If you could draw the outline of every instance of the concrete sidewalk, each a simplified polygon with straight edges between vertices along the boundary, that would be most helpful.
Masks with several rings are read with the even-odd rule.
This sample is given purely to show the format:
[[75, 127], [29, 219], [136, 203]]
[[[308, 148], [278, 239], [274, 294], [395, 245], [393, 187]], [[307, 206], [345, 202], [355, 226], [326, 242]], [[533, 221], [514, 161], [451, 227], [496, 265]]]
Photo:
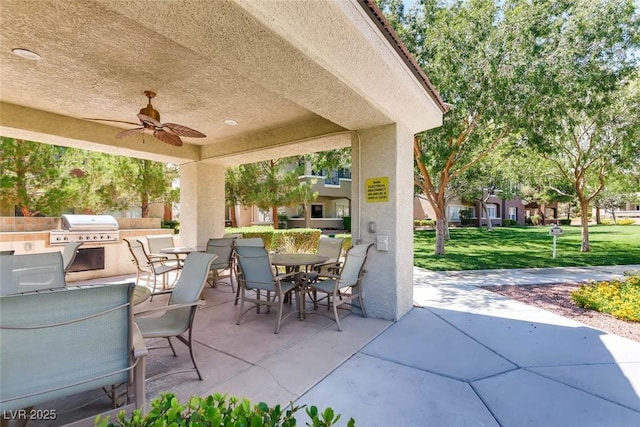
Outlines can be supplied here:
[[338, 425], [345, 425], [349, 417], [353, 417], [359, 426], [510, 426], [524, 427], [615, 426], [640, 426], [640, 343], [616, 336], [535, 307], [480, 289], [479, 285], [537, 284], [609, 279], [630, 270], [640, 270], [640, 265], [632, 266], [479, 271], [447, 273], [416, 269], [414, 277], [414, 309], [368, 344], [296, 402], [317, 405], [320, 409], [330, 406], [344, 417]]

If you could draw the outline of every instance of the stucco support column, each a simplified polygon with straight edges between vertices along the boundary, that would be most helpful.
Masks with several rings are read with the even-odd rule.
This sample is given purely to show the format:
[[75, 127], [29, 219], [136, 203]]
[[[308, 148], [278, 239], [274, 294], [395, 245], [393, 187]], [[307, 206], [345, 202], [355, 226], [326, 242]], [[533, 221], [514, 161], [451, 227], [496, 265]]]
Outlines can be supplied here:
[[[409, 311], [413, 304], [413, 228], [412, 224], [413, 168], [412, 133], [397, 124], [360, 131], [352, 137], [352, 183], [352, 239], [355, 244], [359, 239], [364, 243], [374, 243], [366, 268], [367, 274], [364, 284], [365, 306], [368, 315], [372, 317], [393, 320], [397, 320]], [[388, 252], [376, 248], [376, 236], [388, 236]], [[379, 191], [373, 191], [387, 181], [388, 201], [383, 201]], [[367, 180], [370, 180], [369, 197], [367, 195]]]
[[196, 162], [180, 166], [180, 234], [181, 244], [185, 246], [205, 246], [209, 238], [222, 237], [225, 229], [225, 193], [224, 189], [225, 179], [225, 167], [208, 163]]

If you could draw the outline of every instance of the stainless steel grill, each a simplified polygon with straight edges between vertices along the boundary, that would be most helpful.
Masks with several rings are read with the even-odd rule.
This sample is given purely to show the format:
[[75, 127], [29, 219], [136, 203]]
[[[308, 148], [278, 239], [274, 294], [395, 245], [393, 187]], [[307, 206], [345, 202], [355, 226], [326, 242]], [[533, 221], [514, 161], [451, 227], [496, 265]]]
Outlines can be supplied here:
[[118, 221], [112, 216], [108, 215], [62, 215], [62, 230], [50, 230], [50, 244], [65, 244], [71, 242], [98, 243], [113, 243], [119, 241]]

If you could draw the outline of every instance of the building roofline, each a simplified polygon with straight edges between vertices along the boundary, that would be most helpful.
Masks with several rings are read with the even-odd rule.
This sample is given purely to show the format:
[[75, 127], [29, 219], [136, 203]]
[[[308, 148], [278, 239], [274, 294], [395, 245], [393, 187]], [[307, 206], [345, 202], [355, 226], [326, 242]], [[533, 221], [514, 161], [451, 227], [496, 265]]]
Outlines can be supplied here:
[[384, 16], [373, 0], [358, 0], [358, 3], [377, 26], [388, 41], [401, 58], [428, 93], [432, 96], [443, 113], [445, 113], [450, 110], [452, 106], [444, 101], [437, 90], [422, 69], [418, 64], [413, 56]]

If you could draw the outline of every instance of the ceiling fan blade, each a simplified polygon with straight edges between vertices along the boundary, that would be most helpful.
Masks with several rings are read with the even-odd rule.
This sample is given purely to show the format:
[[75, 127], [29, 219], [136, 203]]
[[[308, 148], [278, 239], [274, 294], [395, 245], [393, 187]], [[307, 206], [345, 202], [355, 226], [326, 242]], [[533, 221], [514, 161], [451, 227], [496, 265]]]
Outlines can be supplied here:
[[137, 116], [143, 124], [147, 123], [157, 128], [161, 128], [162, 124], [158, 121], [151, 117], [147, 115], [141, 114], [137, 114]]
[[159, 140], [168, 144], [176, 146], [182, 146], [183, 143], [179, 136], [165, 131], [161, 129], [159, 130], [155, 130], [153, 134]]
[[142, 132], [144, 129], [144, 127], [138, 127], [140, 128], [136, 128], [123, 131], [116, 135], [116, 138], [121, 138], [137, 133]]
[[141, 124], [137, 122], [135, 122], [124, 121], [118, 120], [103, 119], [95, 118], [82, 118], [83, 120], [100, 121], [108, 122], [121, 123], [135, 125], [137, 126]]
[[198, 131], [182, 125], [171, 123], [165, 123], [161, 126], [168, 128], [174, 133], [181, 136], [190, 137], [195, 137], [202, 138], [206, 137], [206, 135]]

